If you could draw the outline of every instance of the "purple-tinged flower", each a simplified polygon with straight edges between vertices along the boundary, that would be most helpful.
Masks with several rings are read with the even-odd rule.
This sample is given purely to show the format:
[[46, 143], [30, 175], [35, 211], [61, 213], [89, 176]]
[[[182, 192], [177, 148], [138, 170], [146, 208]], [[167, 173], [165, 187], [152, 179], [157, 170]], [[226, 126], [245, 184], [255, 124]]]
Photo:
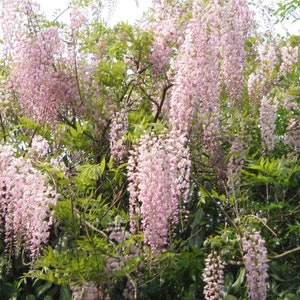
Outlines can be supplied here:
[[121, 110], [115, 113], [112, 117], [112, 118], [109, 135], [110, 139], [110, 151], [113, 156], [117, 159], [121, 161], [122, 161], [124, 157], [127, 153], [126, 145], [126, 141], [124, 136], [127, 132], [128, 128], [128, 111], [124, 108], [121, 109]]
[[11, 77], [13, 85], [19, 97], [19, 103], [25, 115], [29, 117], [33, 117], [37, 122], [45, 123], [47, 121], [57, 121], [61, 112], [62, 106], [66, 109], [70, 109], [74, 108], [74, 104], [78, 98], [78, 91], [75, 78], [71, 72], [60, 69], [56, 63], [58, 59], [62, 64], [64, 60], [63, 56], [64, 48], [59, 35], [57, 27], [50, 27], [29, 38], [26, 34], [20, 39], [16, 45], [16, 52], [12, 57], [12, 67]]
[[102, 293], [97, 286], [96, 283], [90, 281], [86, 281], [81, 285], [83, 286], [75, 285], [77, 284], [71, 282], [70, 287], [72, 294], [72, 299], [75, 300], [90, 300], [103, 299], [107, 299]]
[[45, 156], [48, 152], [50, 147], [48, 141], [41, 136], [37, 135], [35, 135], [32, 139], [31, 143], [31, 147], [29, 150], [29, 152], [32, 156], [41, 157]]
[[243, 156], [247, 148], [247, 144], [246, 142], [241, 140], [239, 135], [237, 135], [233, 137], [233, 141], [231, 146], [230, 149], [230, 153], [232, 154], [229, 159], [227, 167], [227, 179], [228, 177], [227, 183], [230, 189], [232, 190], [241, 183], [241, 171], [244, 165], [244, 161]]
[[215, 253], [212, 253], [208, 255], [208, 256], [205, 260], [205, 267], [203, 276], [203, 280], [205, 284], [204, 289], [204, 294], [205, 300], [215, 300], [220, 299], [223, 297], [224, 293], [224, 268], [225, 264], [221, 257], [219, 256]]
[[[211, 1], [195, 0], [192, 5], [192, 16], [186, 27], [184, 40], [180, 46], [174, 62], [174, 83], [170, 100], [170, 121], [172, 125], [173, 134], [188, 134], [192, 120], [196, 116], [203, 129], [202, 141], [208, 152], [218, 152], [220, 146], [220, 138], [222, 130], [220, 114], [221, 100], [221, 93], [225, 88], [230, 98], [230, 105], [240, 99], [243, 93], [246, 56], [245, 49], [245, 39], [250, 27], [250, 12], [246, 1]], [[212, 153], [213, 157], [217, 153]]]
[[292, 70], [292, 66], [295, 65], [297, 65], [297, 63], [299, 59], [299, 46], [293, 47], [289, 45], [288, 45], [280, 48], [281, 58], [282, 62], [280, 68], [278, 76], [279, 75], [284, 75], [288, 73]]
[[173, 227], [179, 222], [180, 202], [184, 203], [187, 199], [187, 195], [189, 184], [189, 172], [190, 166], [189, 153], [184, 144], [184, 139], [180, 140], [173, 139], [166, 135], [157, 136], [145, 134], [141, 138], [139, 143], [131, 152], [128, 169], [130, 201], [131, 232], [135, 232], [140, 225], [143, 232], [145, 242], [149, 244], [153, 252], [163, 249], [167, 242]]
[[259, 123], [262, 139], [262, 146], [264, 151], [267, 150], [272, 151], [274, 148], [277, 137], [274, 133], [275, 132], [277, 115], [277, 99], [275, 98], [273, 102], [271, 100], [264, 96], [261, 100]]
[[251, 234], [246, 235], [241, 239], [244, 256], [243, 255], [246, 271], [246, 278], [248, 290], [248, 295], [250, 300], [262, 300], [266, 299], [267, 293], [268, 266], [267, 263], [267, 250], [263, 239], [259, 231], [253, 230]]
[[50, 208], [55, 205], [58, 197], [55, 191], [49, 186], [45, 185], [46, 177], [32, 166], [31, 161], [21, 157], [17, 158], [14, 153], [12, 147], [0, 145], [0, 188], [1, 192], [0, 197], [0, 224], [1, 232], [4, 233], [5, 246], [7, 251], [12, 249], [12, 252], [17, 254], [21, 249], [25, 249], [28, 254], [34, 259], [41, 252], [41, 247], [47, 243], [49, 236], [49, 230], [53, 220], [53, 210]]
[[295, 154], [299, 152], [300, 150], [300, 117], [298, 116], [295, 117], [290, 119], [289, 122], [286, 132], [284, 136], [284, 144], [289, 146], [293, 148], [293, 150], [291, 154]]

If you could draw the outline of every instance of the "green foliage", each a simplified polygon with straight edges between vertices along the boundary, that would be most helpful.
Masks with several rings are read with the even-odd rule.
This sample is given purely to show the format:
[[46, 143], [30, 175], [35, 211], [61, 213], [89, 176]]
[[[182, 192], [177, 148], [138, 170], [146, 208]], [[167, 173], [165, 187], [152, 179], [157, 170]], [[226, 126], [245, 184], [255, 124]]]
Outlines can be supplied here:
[[281, 1], [278, 3], [278, 7], [276, 11], [276, 13], [280, 18], [281, 23], [282, 21], [287, 19], [288, 20], [292, 19], [293, 22], [296, 22], [300, 20], [300, 14], [299, 10], [300, 2], [299, 0], [284, 0], [286, 1]]
[[261, 211], [260, 218], [261, 222], [268, 237], [268, 244], [270, 251], [270, 256], [271, 260], [269, 265], [270, 283], [270, 299], [296, 299], [299, 295], [298, 283], [299, 263], [299, 244], [300, 240], [299, 221], [299, 198], [300, 166], [297, 158], [288, 159], [284, 158], [278, 159], [267, 159], [261, 158], [257, 161], [251, 161], [243, 172], [244, 179], [252, 187], [253, 195], [256, 201], [248, 205], [251, 212], [254, 204], [256, 209]]

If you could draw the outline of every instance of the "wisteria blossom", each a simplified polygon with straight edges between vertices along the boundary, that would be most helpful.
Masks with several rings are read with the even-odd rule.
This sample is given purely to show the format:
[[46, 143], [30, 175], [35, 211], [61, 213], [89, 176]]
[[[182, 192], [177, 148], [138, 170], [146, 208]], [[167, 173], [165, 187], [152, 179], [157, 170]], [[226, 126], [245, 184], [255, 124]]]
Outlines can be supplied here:
[[38, 3], [33, 1], [27, 0], [4, 0], [0, 2], [0, 27], [3, 35], [4, 47], [4, 55], [16, 54], [18, 51], [16, 47], [18, 43], [27, 31], [28, 29], [35, 30], [35, 26], [37, 25], [34, 21], [34, 17], [38, 12], [40, 7]]
[[180, 25], [178, 20], [181, 15], [181, 9], [178, 3], [170, 5], [163, 5], [159, 3], [154, 3], [155, 17], [156, 15], [155, 22], [150, 24], [149, 29], [153, 31], [154, 40], [151, 51], [150, 60], [153, 64], [154, 74], [158, 74], [166, 72], [169, 66], [174, 47], [180, 42], [181, 37], [180, 35], [181, 31], [176, 28]]
[[72, 292], [72, 299], [75, 300], [88, 300], [105, 299], [101, 292], [99, 290], [94, 282], [89, 282], [87, 281], [83, 283], [82, 286], [76, 285], [75, 283], [71, 283], [70, 288]]
[[0, 183], [1, 187], [0, 208], [0, 216], [1, 230], [5, 237], [5, 248], [7, 252], [17, 253], [23, 248], [32, 258], [36, 258], [43, 246], [47, 243], [49, 236], [49, 231], [53, 218], [53, 207], [56, 203], [58, 196], [51, 187], [46, 185], [46, 177], [39, 171], [34, 168], [29, 160], [22, 157], [17, 158], [11, 147], [0, 145]]
[[248, 93], [252, 101], [259, 101], [265, 95], [267, 95], [270, 89], [274, 84], [276, 80], [276, 77], [274, 77], [275, 72], [279, 62], [279, 56], [277, 48], [274, 44], [266, 43], [261, 43], [257, 45], [257, 51], [259, 56], [260, 62], [259, 66], [254, 72], [250, 74], [248, 81]]
[[275, 148], [275, 143], [278, 138], [275, 134], [276, 123], [277, 115], [277, 105], [278, 107], [277, 99], [271, 100], [264, 96], [261, 101], [260, 112], [259, 123], [262, 139], [262, 147], [264, 151], [266, 150], [271, 151]]
[[228, 182], [227, 184], [231, 190], [233, 190], [237, 188], [241, 181], [241, 172], [244, 165], [244, 159], [243, 157], [247, 148], [247, 144], [246, 142], [241, 140], [239, 136], [234, 136], [233, 139], [230, 149], [231, 156], [230, 157], [228, 161], [227, 168], [227, 174]]
[[35, 135], [32, 139], [29, 151], [30, 155], [38, 157], [44, 157], [48, 152], [50, 148], [48, 141], [41, 136], [39, 135]]
[[250, 35], [251, 26], [250, 26], [253, 15], [249, 9], [247, 1], [241, 0], [236, 0], [232, 1], [228, 1], [226, 4], [220, 5], [219, 19], [222, 24], [220, 31], [220, 41], [222, 45], [221, 57], [222, 57], [221, 67], [223, 78], [231, 103], [238, 102], [242, 97], [244, 89], [246, 61], [245, 38]]
[[141, 139], [139, 143], [131, 153], [128, 169], [130, 200], [131, 232], [135, 233], [140, 224], [144, 235], [145, 242], [149, 244], [154, 252], [161, 250], [168, 243], [168, 239], [172, 232], [172, 228], [178, 224], [180, 208], [187, 199], [189, 171], [189, 156], [188, 152], [180, 142], [175, 142], [166, 136], [157, 136], [145, 134]]
[[[175, 62], [174, 70], [176, 74], [170, 102], [170, 118], [173, 125], [173, 130], [186, 133], [189, 129], [189, 125], [195, 113], [199, 113], [198, 117], [203, 126], [203, 139], [205, 146], [209, 149], [218, 148], [218, 139], [220, 135], [220, 96], [223, 85], [225, 85], [233, 102], [241, 96], [243, 88], [246, 55], [244, 48], [246, 35], [250, 27], [251, 14], [245, 1], [226, 1], [221, 3], [218, 1], [206, 1], [198, 0], [193, 2], [192, 11], [192, 17], [186, 26], [185, 38], [179, 49]], [[239, 28], [238, 34], [234, 29]]]
[[281, 59], [281, 63], [278, 76], [283, 76], [291, 72], [293, 64], [294, 65], [296, 65], [299, 59], [299, 46], [293, 47], [289, 45], [285, 45], [287, 46], [282, 46], [280, 49]]
[[208, 255], [208, 256], [205, 260], [205, 266], [203, 276], [203, 280], [205, 284], [204, 289], [204, 294], [205, 300], [213, 300], [222, 299], [224, 295], [224, 272], [225, 262], [216, 253], [212, 253]]
[[109, 135], [110, 137], [110, 150], [112, 155], [119, 160], [122, 161], [124, 157], [127, 153], [126, 144], [125, 134], [127, 133], [128, 129], [128, 113], [125, 108], [124, 108], [119, 111], [115, 112], [115, 113], [112, 117]]
[[250, 234], [246, 235], [241, 239], [242, 247], [244, 254], [243, 258], [245, 263], [247, 284], [248, 290], [248, 296], [250, 300], [262, 300], [266, 299], [267, 293], [268, 266], [267, 261], [267, 250], [263, 239], [260, 232], [254, 229]]
[[291, 45], [280, 46], [278, 40], [273, 43], [259, 43], [256, 48], [260, 62], [258, 66], [255, 71], [250, 74], [248, 80], [248, 93], [252, 101], [258, 101], [264, 96], [268, 97], [268, 93], [272, 90], [273, 87], [277, 85], [280, 78], [285, 77], [292, 72], [293, 68], [292, 66], [297, 64], [299, 57], [299, 48], [290, 46]]
[[300, 150], [300, 120], [299, 116], [295, 116], [295, 117], [290, 119], [289, 122], [286, 132], [284, 136], [284, 144], [288, 146], [293, 148], [293, 152], [290, 154], [297, 154]]
[[66, 70], [60, 70], [56, 63], [57, 58], [62, 56], [62, 44], [58, 33], [58, 29], [54, 27], [50, 27], [30, 38], [23, 36], [17, 45], [17, 51], [13, 58], [12, 83], [19, 96], [19, 102], [24, 114], [28, 117], [32, 117], [38, 122], [44, 123], [50, 120], [54, 122], [59, 119], [62, 107], [71, 109], [78, 98], [78, 92], [76, 82], [74, 76]]
[[85, 11], [80, 10], [79, 8], [73, 5], [72, 7], [71, 5], [70, 18], [70, 26], [71, 32], [73, 32], [80, 29], [82, 26], [88, 22], [88, 17], [85, 12]]

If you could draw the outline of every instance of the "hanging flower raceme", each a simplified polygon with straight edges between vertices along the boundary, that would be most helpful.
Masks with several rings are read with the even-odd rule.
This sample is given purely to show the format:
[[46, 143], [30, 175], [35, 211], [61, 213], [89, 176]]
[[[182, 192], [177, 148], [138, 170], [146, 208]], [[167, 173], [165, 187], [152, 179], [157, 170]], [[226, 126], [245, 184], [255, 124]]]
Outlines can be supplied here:
[[10, 74], [11, 84], [14, 95], [13, 99], [17, 99], [23, 114], [27, 117], [32, 118], [36, 121], [42, 123], [49, 121], [53, 122], [57, 121], [60, 113], [68, 113], [74, 109], [74, 105], [78, 97], [78, 87], [73, 72], [65, 66], [69, 64], [65, 61], [66, 51], [59, 35], [57, 27], [50, 27], [41, 29], [39, 11], [39, 5], [33, 1], [29, 0], [5, 0], [0, 2], [0, 23], [3, 34], [3, 40], [4, 58], [11, 69]]
[[287, 45], [280, 48], [281, 59], [282, 61], [279, 72], [278, 76], [284, 76], [291, 72], [293, 68], [293, 66], [297, 66], [297, 62], [299, 61], [299, 48], [298, 46], [292, 47], [291, 45]]
[[49, 229], [52, 224], [53, 212], [51, 209], [56, 203], [58, 196], [54, 190], [50, 187], [45, 185], [45, 176], [33, 167], [30, 161], [22, 157], [17, 158], [10, 146], [0, 146], [0, 184], [1, 188], [0, 201], [0, 221], [2, 234], [4, 235], [7, 254], [18, 254], [22, 248], [33, 258], [37, 257], [41, 250], [41, 246], [47, 243], [49, 236]]
[[124, 108], [123, 108], [119, 111], [115, 112], [115, 113], [112, 117], [112, 118], [109, 135], [110, 139], [110, 150], [112, 155], [120, 161], [123, 161], [124, 158], [127, 153], [125, 136], [123, 136], [127, 133], [128, 127], [128, 111]]
[[295, 116], [295, 117], [290, 119], [289, 122], [288, 126], [284, 135], [284, 144], [288, 146], [288, 147], [292, 147], [293, 150], [291, 154], [289, 155], [294, 155], [298, 153], [300, 150], [300, 118], [299, 116]]
[[[175, 77], [173, 90], [170, 102], [170, 117], [174, 130], [182, 133], [187, 133], [194, 114], [198, 112], [198, 117], [203, 126], [203, 139], [205, 146], [209, 149], [216, 148], [221, 129], [220, 118], [220, 97], [224, 85], [230, 97], [230, 102], [234, 102], [241, 97], [243, 90], [246, 56], [244, 48], [246, 35], [250, 26], [250, 13], [245, 1], [211, 1], [195, 0], [192, 7], [192, 17], [186, 26], [185, 39], [179, 48], [174, 65]], [[239, 28], [238, 34], [234, 31]]]
[[216, 253], [212, 253], [208, 255], [208, 256], [205, 260], [205, 267], [203, 276], [203, 280], [205, 284], [204, 289], [204, 294], [205, 300], [212, 300], [221, 299], [224, 294], [224, 273], [223, 268], [224, 270], [225, 265], [224, 261]]
[[179, 223], [179, 213], [182, 212], [180, 205], [187, 200], [189, 170], [190, 164], [188, 151], [180, 141], [176, 141], [164, 135], [157, 136], [145, 134], [141, 138], [139, 144], [135, 147], [131, 153], [128, 170], [129, 181], [130, 203], [131, 231], [135, 233], [140, 224], [143, 231], [145, 242], [149, 244], [151, 248], [154, 252], [162, 249], [168, 242], [168, 238], [173, 229]]
[[0, 30], [3, 35], [3, 44], [4, 54], [7, 56], [17, 53], [16, 45], [30, 26], [33, 31], [37, 25], [34, 21], [35, 16], [36, 17], [40, 7], [38, 3], [31, 0], [2, 0], [0, 3]]
[[78, 91], [75, 79], [70, 72], [58, 68], [56, 62], [59, 57], [63, 63], [62, 55], [63, 51], [57, 28], [51, 27], [38, 33], [34, 36], [29, 37], [25, 36], [18, 42], [17, 51], [13, 58], [12, 81], [13, 85], [19, 96], [20, 105], [25, 115], [29, 117], [33, 117], [37, 122], [45, 123], [47, 121], [54, 121], [58, 119], [59, 113], [65, 110], [70, 110], [74, 107], [74, 103], [78, 98]]
[[153, 70], [156, 75], [161, 73], [165, 73], [168, 69], [173, 52], [174, 49], [181, 38], [180, 34], [182, 31], [178, 30], [178, 20], [181, 16], [182, 10], [179, 3], [173, 2], [172, 3], [168, 2], [169, 3], [154, 3], [154, 11], [155, 19], [148, 25], [148, 29], [152, 30], [154, 39], [151, 51], [150, 60], [153, 66]]
[[248, 290], [248, 295], [250, 300], [262, 300], [266, 299], [267, 291], [268, 266], [267, 263], [267, 250], [263, 239], [259, 231], [253, 230], [250, 234], [246, 235], [241, 239], [244, 256], [243, 256], [245, 264]]
[[295, 48], [288, 44], [284, 46], [279, 46], [280, 41], [275, 41], [272, 43], [261, 43], [256, 46], [260, 63], [254, 72], [250, 74], [248, 81], [248, 93], [252, 101], [256, 101], [261, 99], [264, 95], [268, 96], [268, 94], [272, 89], [272, 88], [278, 84], [278, 82], [285, 78], [292, 73], [299, 59], [299, 49], [297, 46]]
[[272, 102], [272, 99], [268, 99], [267, 97], [263, 96], [261, 101], [259, 122], [262, 139], [262, 147], [264, 151], [267, 150], [271, 151], [275, 148], [275, 143], [278, 138], [275, 134], [276, 123], [277, 115], [277, 109], [278, 105], [276, 97]]
[[219, 21], [222, 25], [220, 26], [221, 58], [221, 72], [227, 92], [230, 98], [230, 102], [233, 103], [240, 100], [243, 95], [245, 82], [246, 60], [245, 42], [250, 32], [252, 15], [246, 0], [233, 0], [231, 1], [224, 1], [223, 5], [220, 5], [219, 11], [220, 9]]
[[263, 96], [267, 94], [276, 80], [276, 77], [274, 77], [274, 73], [279, 62], [279, 59], [276, 47], [272, 44], [268, 43], [269, 44], [257, 44], [257, 51], [259, 56], [260, 62], [259, 66], [254, 72], [250, 74], [248, 81], [248, 93], [252, 101], [260, 100]]
[[246, 151], [248, 145], [245, 141], [241, 141], [239, 136], [234, 136], [230, 150], [231, 155], [228, 161], [227, 168], [227, 177], [228, 179], [227, 184], [231, 191], [234, 191], [240, 183], [241, 181], [241, 175], [242, 169], [244, 165], [244, 161], [243, 156]]

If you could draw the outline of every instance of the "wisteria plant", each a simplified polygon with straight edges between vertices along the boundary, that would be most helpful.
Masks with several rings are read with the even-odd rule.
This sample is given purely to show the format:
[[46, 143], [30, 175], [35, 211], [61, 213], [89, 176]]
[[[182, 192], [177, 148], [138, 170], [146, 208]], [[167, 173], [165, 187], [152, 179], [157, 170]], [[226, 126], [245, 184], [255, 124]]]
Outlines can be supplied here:
[[[255, 16], [262, 7], [258, 1], [236, 0], [153, 0], [150, 10], [135, 24], [120, 22], [113, 26], [104, 20], [105, 10], [112, 11], [117, 1], [74, 0], [52, 20], [47, 19], [33, 0], [1, 0], [0, 5], [0, 259], [0, 299], [92, 299], [171, 299], [222, 299], [229, 300], [300, 299], [300, 265], [300, 165], [299, 160], [300, 138], [299, 35], [278, 34], [262, 27]], [[297, 9], [297, 1], [281, 1], [277, 11], [283, 19]]]

